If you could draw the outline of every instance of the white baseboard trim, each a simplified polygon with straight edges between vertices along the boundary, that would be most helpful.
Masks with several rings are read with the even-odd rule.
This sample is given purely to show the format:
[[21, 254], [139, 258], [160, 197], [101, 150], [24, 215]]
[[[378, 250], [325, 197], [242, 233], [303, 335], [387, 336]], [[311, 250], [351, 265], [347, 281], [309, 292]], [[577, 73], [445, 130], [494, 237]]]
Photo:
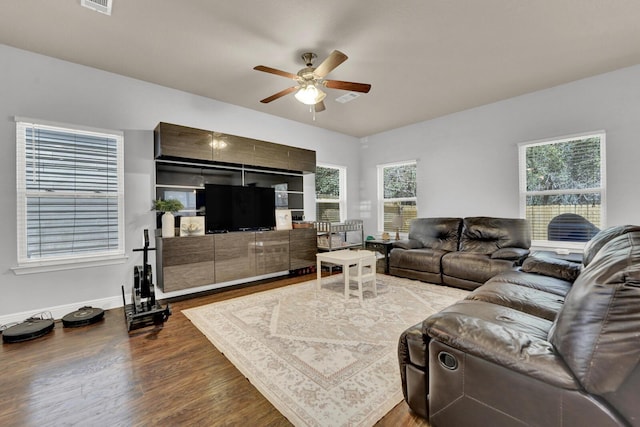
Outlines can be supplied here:
[[4, 325], [17, 322], [22, 322], [29, 318], [29, 317], [38, 315], [44, 312], [51, 313], [54, 319], [60, 319], [64, 316], [84, 306], [89, 306], [99, 308], [106, 310], [114, 308], [122, 307], [123, 303], [121, 295], [111, 297], [88, 301], [74, 303], [32, 310], [27, 312], [14, 313], [7, 315], [0, 316], [0, 325]]
[[[60, 319], [67, 314], [75, 311], [84, 306], [89, 306], [99, 308], [105, 310], [122, 307], [123, 305], [122, 294], [105, 298], [50, 307], [46, 307], [25, 312], [14, 313], [0, 316], [0, 325], [4, 325], [24, 321], [30, 317], [38, 315], [44, 312], [51, 313], [54, 319]], [[278, 277], [290, 273], [287, 271], [280, 272], [232, 281], [176, 291], [164, 293], [160, 289], [156, 287], [156, 299], [161, 300], [206, 291], [227, 287], [259, 280]], [[125, 296], [128, 304], [131, 302], [131, 289], [125, 288]]]

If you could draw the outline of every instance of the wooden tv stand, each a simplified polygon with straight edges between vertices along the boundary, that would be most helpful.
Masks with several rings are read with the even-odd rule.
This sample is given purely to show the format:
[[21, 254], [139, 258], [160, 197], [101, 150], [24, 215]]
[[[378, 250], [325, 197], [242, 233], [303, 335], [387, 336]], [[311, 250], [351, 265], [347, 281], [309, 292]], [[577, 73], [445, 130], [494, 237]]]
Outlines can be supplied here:
[[315, 265], [316, 243], [316, 228], [298, 229], [275, 231], [248, 231], [196, 236], [166, 238], [156, 237], [156, 269], [157, 283], [164, 293], [241, 280], [249, 282], [262, 276], [275, 273], [286, 272]]

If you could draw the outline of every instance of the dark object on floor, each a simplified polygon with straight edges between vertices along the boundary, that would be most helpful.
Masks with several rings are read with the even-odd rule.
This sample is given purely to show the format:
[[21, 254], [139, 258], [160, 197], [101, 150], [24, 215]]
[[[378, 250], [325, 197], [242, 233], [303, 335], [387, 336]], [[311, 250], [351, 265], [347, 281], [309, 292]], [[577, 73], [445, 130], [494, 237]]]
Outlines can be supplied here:
[[88, 325], [96, 323], [104, 318], [104, 310], [88, 306], [84, 306], [75, 311], [70, 313], [66, 315], [62, 318], [62, 322], [64, 327], [79, 327]]
[[549, 223], [547, 228], [548, 236], [548, 240], [553, 241], [564, 241], [587, 242], [601, 230], [583, 217], [579, 215], [571, 213], [565, 213], [554, 217]]
[[171, 314], [169, 303], [164, 308], [155, 298], [155, 290], [152, 278], [152, 268], [148, 261], [148, 251], [155, 250], [155, 248], [149, 249], [149, 241], [148, 230], [144, 229], [144, 247], [133, 251], [143, 251], [143, 265], [134, 267], [134, 285], [132, 291], [131, 304], [126, 304], [124, 285], [122, 289], [125, 319], [127, 323], [128, 331], [154, 325], [159, 326], [165, 322]]
[[23, 322], [10, 327], [3, 331], [3, 341], [9, 343], [13, 343], [25, 341], [37, 338], [46, 334], [52, 331], [54, 327], [54, 321], [50, 319], [29, 318]]

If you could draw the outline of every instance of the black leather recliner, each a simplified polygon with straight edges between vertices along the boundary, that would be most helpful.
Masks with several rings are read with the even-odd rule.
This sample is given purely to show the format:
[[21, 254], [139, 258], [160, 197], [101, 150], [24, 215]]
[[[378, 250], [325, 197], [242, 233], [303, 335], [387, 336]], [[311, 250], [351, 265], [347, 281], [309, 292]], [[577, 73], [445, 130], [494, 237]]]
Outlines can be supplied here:
[[424, 281], [436, 284], [445, 284], [465, 289], [473, 290], [483, 284], [490, 278], [503, 271], [514, 270], [528, 254], [531, 241], [530, 229], [527, 220], [515, 218], [469, 217], [465, 218], [418, 218], [411, 221], [408, 239], [395, 242], [390, 255], [390, 274]]
[[405, 398], [413, 410], [428, 419], [432, 426], [502, 426], [525, 425], [556, 426], [640, 426], [640, 406], [637, 398], [640, 387], [640, 226], [620, 226], [601, 231], [586, 246], [582, 265], [564, 261], [530, 257], [519, 270], [500, 273], [465, 299], [435, 314], [404, 332], [400, 339], [398, 351]]

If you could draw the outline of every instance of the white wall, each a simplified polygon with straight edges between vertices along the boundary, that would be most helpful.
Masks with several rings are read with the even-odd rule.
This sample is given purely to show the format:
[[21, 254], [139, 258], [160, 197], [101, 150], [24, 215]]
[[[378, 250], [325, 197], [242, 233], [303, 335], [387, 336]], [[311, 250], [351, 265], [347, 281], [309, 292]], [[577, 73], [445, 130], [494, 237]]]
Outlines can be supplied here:
[[360, 195], [361, 209], [367, 235], [377, 233], [376, 213], [376, 165], [403, 160], [417, 159], [417, 191], [419, 216], [492, 216], [519, 217], [518, 160], [517, 143], [596, 130], [606, 130], [607, 198], [607, 225], [640, 224], [640, 168], [638, 164], [640, 155], [640, 66], [635, 66], [435, 119], [367, 137], [361, 140], [361, 180], [364, 184]]
[[[71, 306], [74, 311], [87, 301], [103, 301], [108, 305], [121, 296], [120, 286], [132, 287], [133, 265], [142, 264], [141, 254], [130, 250], [141, 246], [143, 229], [155, 230], [154, 215], [150, 210], [153, 192], [153, 128], [161, 121], [207, 129], [294, 146], [316, 150], [318, 161], [348, 166], [350, 172], [349, 189], [354, 203], [349, 215], [354, 218], [358, 213], [356, 197], [359, 189], [359, 143], [355, 138], [228, 104], [59, 60], [0, 45], [0, 144], [2, 151], [0, 158], [0, 196], [3, 201], [0, 208], [0, 324], [16, 317], [21, 320], [44, 309]], [[125, 211], [127, 263], [113, 266], [15, 276], [11, 268], [17, 264], [16, 233], [15, 126], [13, 116], [20, 116], [108, 129], [125, 131]], [[308, 218], [313, 219], [316, 210], [312, 198], [305, 200]], [[305, 184], [313, 193], [315, 180], [307, 178]]]

